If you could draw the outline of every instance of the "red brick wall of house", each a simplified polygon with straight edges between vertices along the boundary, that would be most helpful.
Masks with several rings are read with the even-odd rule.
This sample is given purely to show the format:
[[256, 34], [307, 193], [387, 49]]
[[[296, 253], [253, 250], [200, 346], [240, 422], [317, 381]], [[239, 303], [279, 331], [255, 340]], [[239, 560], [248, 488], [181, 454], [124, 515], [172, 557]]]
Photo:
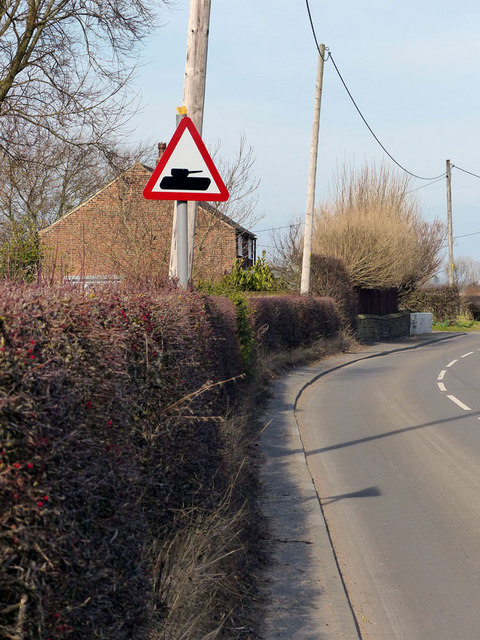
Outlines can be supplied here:
[[[151, 201], [143, 198], [143, 189], [150, 176], [150, 171], [137, 163], [123, 175], [51, 226], [40, 232], [40, 241], [43, 251], [42, 269], [47, 272], [55, 272], [56, 276], [128, 276], [140, 279], [146, 277], [167, 277], [169, 261], [174, 203], [170, 201]], [[236, 257], [236, 231], [234, 227], [214, 216], [199, 205], [197, 215], [194, 268], [194, 279], [218, 279], [230, 270]]]

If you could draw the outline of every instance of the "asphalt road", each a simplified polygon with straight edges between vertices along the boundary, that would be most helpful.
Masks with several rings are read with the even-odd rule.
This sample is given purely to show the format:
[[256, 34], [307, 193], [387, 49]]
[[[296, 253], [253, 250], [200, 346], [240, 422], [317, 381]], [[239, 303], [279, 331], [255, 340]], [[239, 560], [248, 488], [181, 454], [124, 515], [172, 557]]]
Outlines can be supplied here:
[[303, 392], [297, 403], [297, 418], [310, 472], [322, 505], [342, 576], [363, 637], [370, 640], [480, 640], [480, 335], [468, 334], [452, 339], [356, 362], [325, 375]]

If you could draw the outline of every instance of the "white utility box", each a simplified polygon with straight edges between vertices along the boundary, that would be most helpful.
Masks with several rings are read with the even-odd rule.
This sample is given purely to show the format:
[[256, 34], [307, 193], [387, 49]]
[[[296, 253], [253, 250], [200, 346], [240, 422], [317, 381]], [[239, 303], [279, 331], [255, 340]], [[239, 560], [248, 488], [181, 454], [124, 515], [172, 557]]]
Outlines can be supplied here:
[[410, 313], [410, 335], [430, 333], [433, 331], [432, 326], [433, 322], [432, 317], [432, 313]]

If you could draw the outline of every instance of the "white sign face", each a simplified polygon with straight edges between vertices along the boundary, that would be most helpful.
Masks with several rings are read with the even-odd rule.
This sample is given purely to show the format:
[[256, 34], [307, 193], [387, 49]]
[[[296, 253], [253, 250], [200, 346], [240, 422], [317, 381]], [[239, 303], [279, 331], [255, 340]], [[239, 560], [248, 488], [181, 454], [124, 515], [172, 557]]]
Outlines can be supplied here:
[[176, 131], [148, 182], [144, 190], [144, 197], [148, 199], [181, 200], [212, 201], [223, 201], [228, 199], [229, 194], [205, 146], [191, 120], [186, 117], [181, 120]]

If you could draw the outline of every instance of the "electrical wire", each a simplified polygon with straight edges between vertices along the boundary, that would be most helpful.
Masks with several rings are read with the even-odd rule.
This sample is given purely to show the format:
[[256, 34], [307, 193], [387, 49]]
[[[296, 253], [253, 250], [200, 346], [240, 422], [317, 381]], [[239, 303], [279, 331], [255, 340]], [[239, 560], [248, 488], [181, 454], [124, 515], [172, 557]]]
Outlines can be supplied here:
[[473, 232], [475, 233], [471, 233], [462, 235], [458, 235], [454, 236], [454, 239], [460, 238], [473, 236], [476, 235], [480, 235], [480, 232]]
[[301, 226], [305, 223], [303, 222], [297, 222], [299, 223], [294, 223], [287, 225], [283, 226], [264, 229], [259, 230], [255, 230], [252, 232], [256, 234], [258, 233], [270, 231], [278, 230], [296, 227]]
[[444, 179], [446, 174], [443, 175], [437, 179], [436, 179], [429, 183], [408, 191], [405, 193], [411, 193], [419, 190], [433, 185], [443, 180]]
[[[420, 176], [411, 172], [398, 162], [389, 152], [377, 136], [367, 121], [353, 97], [335, 62], [331, 52], [329, 52], [327, 58], [331, 60], [336, 72], [342, 83], [349, 97], [362, 120], [373, 137], [389, 158], [401, 169], [406, 173], [417, 179], [428, 181], [433, 181], [445, 177], [446, 172], [443, 173], [437, 176], [429, 177]], [[318, 41], [315, 30], [309, 4], [309, 0], [306, 0], [306, 4], [310, 23], [317, 50], [320, 52]]]
[[415, 174], [407, 169], [396, 160], [385, 147], [377, 136], [367, 121], [353, 97], [340, 72], [330, 51], [329, 57], [350, 99], [361, 118], [375, 140], [390, 159], [401, 169], [406, 173], [417, 179], [428, 181], [432, 181], [444, 178], [446, 174], [446, 172], [436, 176], [430, 177], [426, 177]]
[[306, 0], [306, 5], [309, 18], [310, 24], [315, 42], [318, 53], [321, 55], [320, 48], [316, 34], [315, 28], [314, 26], [312, 17], [308, 0]]
[[[331, 60], [336, 72], [350, 99], [365, 125], [378, 144], [390, 159], [401, 169], [406, 173], [417, 179], [428, 181], [430, 183], [406, 192], [410, 193], [437, 183], [445, 178], [447, 174], [444, 172], [438, 176], [428, 177], [420, 176], [409, 171], [393, 157], [379, 139], [367, 121], [356, 102], [338, 68], [330, 50], [324, 61]], [[320, 47], [317, 37], [309, 4], [309, 0], [306, 0], [306, 4], [309, 20], [317, 51], [321, 55]], [[467, 174], [480, 179], [480, 175], [469, 171], [462, 168], [457, 165], [452, 165], [451, 169], [455, 168]], [[472, 233], [454, 236], [454, 240], [456, 239], [480, 235], [480, 231]], [[296, 225], [289, 225], [286, 227], [280, 227], [277, 229], [286, 228], [290, 228]], [[257, 232], [274, 230], [274, 229], [265, 229]]]
[[455, 168], [463, 172], [473, 176], [477, 178], [480, 178], [480, 175], [473, 173], [462, 168], [457, 165], [452, 165], [452, 168]]

